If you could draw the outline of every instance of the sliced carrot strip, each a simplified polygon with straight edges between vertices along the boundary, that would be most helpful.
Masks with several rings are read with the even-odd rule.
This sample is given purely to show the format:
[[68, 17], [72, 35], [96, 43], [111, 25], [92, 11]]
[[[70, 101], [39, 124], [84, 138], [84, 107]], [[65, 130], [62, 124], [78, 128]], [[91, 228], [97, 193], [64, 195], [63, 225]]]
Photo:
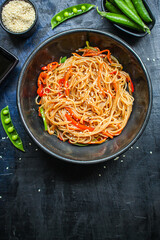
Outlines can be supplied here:
[[68, 121], [71, 121], [72, 124], [80, 129], [84, 130], [88, 129], [86, 130], [93, 131], [94, 129], [94, 128], [81, 124], [73, 119], [72, 116], [66, 113], [65, 115]]

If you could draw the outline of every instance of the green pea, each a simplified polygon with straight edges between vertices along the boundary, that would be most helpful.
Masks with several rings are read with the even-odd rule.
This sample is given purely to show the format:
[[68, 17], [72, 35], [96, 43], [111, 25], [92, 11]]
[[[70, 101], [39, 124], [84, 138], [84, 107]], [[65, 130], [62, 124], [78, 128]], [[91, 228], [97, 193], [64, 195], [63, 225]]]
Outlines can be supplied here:
[[13, 126], [11, 127], [9, 127], [8, 130], [9, 133], [12, 133], [14, 129]]
[[82, 12], [83, 11], [87, 10], [86, 9], [86, 8], [83, 4], [81, 7]]
[[10, 112], [8, 110], [4, 110], [3, 113], [3, 115], [6, 115]]
[[73, 8], [73, 13], [77, 13], [78, 9], [77, 11], [77, 8]]
[[61, 17], [59, 16], [57, 16], [56, 19], [57, 22], [60, 22], [61, 21]]
[[64, 17], [68, 17], [69, 15], [69, 13], [68, 12], [64, 12]]
[[11, 121], [11, 119], [9, 118], [7, 118], [4, 120], [5, 124], [9, 124]]
[[13, 135], [12, 138], [12, 140], [15, 140], [13, 141], [17, 140], [18, 136], [19, 135]]

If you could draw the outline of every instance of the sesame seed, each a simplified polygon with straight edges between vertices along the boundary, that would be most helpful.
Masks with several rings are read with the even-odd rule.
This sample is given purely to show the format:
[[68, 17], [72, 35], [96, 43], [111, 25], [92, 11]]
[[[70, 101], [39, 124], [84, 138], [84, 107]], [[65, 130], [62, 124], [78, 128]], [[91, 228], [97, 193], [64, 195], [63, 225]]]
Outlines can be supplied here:
[[106, 166], [103, 167], [106, 168]]
[[119, 159], [119, 157], [117, 157], [113, 160], [115, 161]]
[[10, 169], [8, 168], [10, 167], [6, 167], [6, 170]]
[[101, 177], [101, 174], [99, 174], [99, 177]]
[[152, 151], [150, 151], [150, 154], [152, 154]]
[[21, 158], [18, 159], [21, 160]]
[[120, 161], [123, 162], [123, 160]]
[[40, 190], [42, 189], [38, 189], [38, 192], [42, 191]]
[[152, 60], [155, 61], [155, 59]]
[[147, 58], [148, 61], [151, 59]]

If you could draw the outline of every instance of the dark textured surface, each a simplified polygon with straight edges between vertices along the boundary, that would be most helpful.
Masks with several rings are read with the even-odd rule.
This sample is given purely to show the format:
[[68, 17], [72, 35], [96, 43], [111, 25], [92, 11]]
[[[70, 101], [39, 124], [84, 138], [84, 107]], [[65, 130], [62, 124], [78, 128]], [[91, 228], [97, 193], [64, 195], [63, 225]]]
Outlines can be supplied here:
[[[140, 39], [129, 36], [119, 31], [98, 15], [95, 10], [77, 18], [72, 19], [60, 25], [55, 29], [51, 31], [50, 20], [53, 15], [64, 8], [82, 2], [77, 0], [68, 1], [56, 0], [52, 1], [39, 0], [35, 1], [39, 14], [39, 24], [36, 32], [29, 39], [18, 39], [10, 36], [0, 28], [0, 44], [18, 57], [20, 62], [0, 86], [0, 110], [8, 104], [10, 106], [13, 122], [23, 141], [27, 153], [22, 153], [12, 147], [6, 136], [0, 124], [0, 240], [30, 240], [35, 239], [39, 240], [62, 239], [72, 240], [77, 239], [109, 240], [111, 239], [156, 240], [160, 239], [160, 232], [159, 228], [160, 218], [160, 124], [160, 86], [159, 82], [160, 68], [160, 50], [159, 46], [160, 32], [160, 0], [147, 1], [156, 17], [156, 24], [150, 35]], [[153, 105], [150, 120], [143, 134], [133, 147], [129, 150], [116, 161], [112, 160], [105, 163], [93, 166], [81, 166], [68, 164], [52, 158], [39, 149], [28, 136], [21, 123], [16, 104], [16, 87], [20, 71], [26, 59], [35, 47], [41, 42], [56, 33], [77, 27], [82, 28], [86, 27], [104, 30], [116, 34], [130, 44], [139, 55], [149, 71], [153, 86]], [[96, 4], [100, 7], [100, 1], [88, 1]]]

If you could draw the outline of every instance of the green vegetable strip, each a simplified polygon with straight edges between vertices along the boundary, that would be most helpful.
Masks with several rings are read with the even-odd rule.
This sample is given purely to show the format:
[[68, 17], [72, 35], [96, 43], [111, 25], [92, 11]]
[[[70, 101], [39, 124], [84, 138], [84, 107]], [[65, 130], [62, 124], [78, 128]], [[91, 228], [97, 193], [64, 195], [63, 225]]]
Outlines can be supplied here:
[[144, 21], [148, 23], [153, 21], [152, 20], [149, 15], [149, 14], [146, 9], [142, 1], [143, 0], [132, 0], [133, 3], [136, 9], [136, 10], [142, 19]]
[[9, 107], [7, 106], [1, 110], [1, 121], [4, 129], [8, 137], [14, 146], [20, 150], [24, 152], [25, 151], [23, 147], [22, 141], [19, 136], [12, 122], [9, 110]]
[[45, 115], [43, 107], [41, 107], [40, 110], [41, 115], [43, 120], [44, 126], [45, 131], [49, 130], [48, 129], [45, 117]]
[[120, 10], [116, 8], [113, 4], [106, 0], [105, 6], [106, 8], [109, 12], [114, 13], [121, 14]]
[[137, 14], [137, 12], [131, 0], [124, 0], [128, 7], [136, 14]]
[[144, 23], [139, 16], [134, 13], [126, 4], [123, 0], [114, 0], [117, 5], [122, 12], [133, 21], [137, 23], [139, 25], [145, 30], [143, 31], [147, 31], [149, 34], [150, 32], [149, 28], [144, 24]]
[[116, 23], [120, 25], [122, 25], [129, 28], [135, 29], [139, 31], [144, 31], [144, 29], [139, 26], [139, 25], [129, 19], [129, 18], [122, 14], [111, 13], [107, 12], [102, 12], [98, 10], [98, 9], [97, 7], [97, 12], [102, 16], [106, 18], [114, 23]]
[[92, 8], [96, 6], [95, 5], [84, 3], [85, 4], [81, 4], [73, 6], [63, 10], [57, 14], [51, 19], [51, 23], [52, 29], [59, 25], [61, 23], [71, 18], [82, 14], [87, 12], [92, 9]]
[[62, 58], [60, 58], [60, 63], [64, 63], [66, 61], [67, 57], [66, 56]]

